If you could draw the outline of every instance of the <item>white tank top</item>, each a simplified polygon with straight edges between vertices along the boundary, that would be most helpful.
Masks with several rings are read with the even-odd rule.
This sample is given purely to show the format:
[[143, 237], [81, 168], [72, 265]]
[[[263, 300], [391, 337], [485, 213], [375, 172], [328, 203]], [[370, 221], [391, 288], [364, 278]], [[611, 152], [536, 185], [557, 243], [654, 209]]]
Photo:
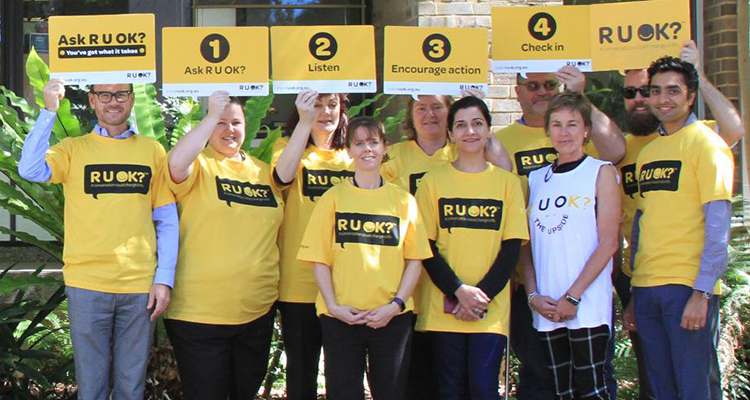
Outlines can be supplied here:
[[[598, 233], [596, 219], [596, 182], [601, 167], [610, 163], [589, 156], [572, 170], [562, 173], [552, 173], [552, 164], [534, 171], [529, 176], [529, 224], [532, 252], [538, 293], [556, 299], [561, 299], [582, 271], [586, 263], [598, 245]], [[546, 332], [565, 327], [570, 329], [589, 328], [611, 324], [612, 312], [612, 285], [611, 280], [612, 262], [611, 258], [606, 267], [583, 293], [575, 319], [557, 323], [546, 319], [537, 313], [533, 312], [535, 330]]]

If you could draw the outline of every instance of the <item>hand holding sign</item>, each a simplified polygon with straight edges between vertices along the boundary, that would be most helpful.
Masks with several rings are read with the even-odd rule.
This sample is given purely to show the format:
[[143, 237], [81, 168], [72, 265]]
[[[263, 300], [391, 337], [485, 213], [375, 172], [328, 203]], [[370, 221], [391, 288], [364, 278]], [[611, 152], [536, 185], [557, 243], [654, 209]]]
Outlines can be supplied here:
[[696, 43], [692, 40], [687, 40], [684, 44], [681, 50], [680, 57], [681, 59], [690, 63], [694, 65], [695, 69], [702, 73], [702, 69], [700, 63], [700, 54], [697, 48]]
[[320, 111], [316, 112], [315, 107], [315, 103], [319, 92], [312, 90], [302, 90], [297, 96], [295, 103], [299, 116], [299, 121], [306, 124], [312, 124]]
[[567, 89], [577, 93], [584, 94], [586, 83], [586, 79], [584, 74], [579, 70], [575, 67], [571, 66], [564, 66], [554, 73], [556, 77], [557, 77], [559, 81], [563, 83]]
[[229, 94], [225, 91], [216, 91], [209, 97], [208, 102], [208, 110], [207, 117], [215, 119], [219, 119], [228, 105], [231, 101]]
[[56, 113], [59, 108], [61, 100], [64, 98], [65, 94], [64, 81], [57, 79], [50, 79], [45, 85], [43, 89], [43, 96], [45, 104], [45, 108], [52, 113]]

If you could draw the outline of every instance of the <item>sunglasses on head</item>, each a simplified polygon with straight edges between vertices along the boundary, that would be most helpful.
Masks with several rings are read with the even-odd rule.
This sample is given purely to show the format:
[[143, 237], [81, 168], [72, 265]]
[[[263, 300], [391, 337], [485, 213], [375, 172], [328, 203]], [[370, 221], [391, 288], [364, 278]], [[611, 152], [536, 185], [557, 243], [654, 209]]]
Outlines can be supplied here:
[[560, 82], [555, 80], [550, 80], [542, 82], [533, 81], [529, 81], [519, 84], [524, 87], [530, 92], [537, 92], [542, 86], [546, 91], [551, 91], [555, 90], [559, 88]]
[[640, 93], [642, 97], [647, 98], [650, 96], [650, 90], [648, 86], [642, 86], [637, 88], [632, 86], [622, 87], [621, 94], [626, 99], [634, 99], [637, 93]]

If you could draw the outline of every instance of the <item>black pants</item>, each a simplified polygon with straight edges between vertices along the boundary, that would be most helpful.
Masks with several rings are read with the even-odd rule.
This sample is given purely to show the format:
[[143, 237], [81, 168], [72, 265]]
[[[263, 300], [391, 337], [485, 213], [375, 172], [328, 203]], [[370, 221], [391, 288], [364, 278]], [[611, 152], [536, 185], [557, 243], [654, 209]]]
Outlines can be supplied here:
[[437, 374], [435, 360], [433, 356], [433, 352], [430, 333], [414, 331], [412, 339], [410, 367], [406, 393], [406, 399], [413, 400], [433, 400], [437, 398]]
[[539, 332], [540, 336], [545, 343], [548, 350], [547, 355], [547, 360], [554, 377], [557, 396], [561, 400], [570, 400], [574, 399], [587, 400], [611, 400], [605, 379], [605, 364], [610, 331], [608, 325], [602, 325], [594, 328], [585, 328], [573, 329], [561, 328], [548, 332]]
[[321, 316], [321, 324], [323, 331], [323, 345], [325, 357], [326, 391], [328, 400], [364, 400], [363, 378], [367, 367], [371, 393], [374, 400], [402, 400], [404, 397], [409, 368], [412, 332], [413, 314], [409, 312], [394, 317], [387, 326], [377, 329], [370, 328], [365, 325], [349, 325], [339, 320], [326, 316]]
[[[638, 334], [637, 332], [628, 332], [631, 340], [636, 359], [638, 371], [639, 395], [639, 400], [654, 400], [656, 399], [651, 388], [646, 371], [645, 358]], [[630, 301], [631, 295], [630, 291], [631, 287], [631, 278], [621, 271], [613, 281], [614, 287], [620, 299], [623, 309], [627, 308]]]
[[164, 321], [169, 338], [174, 349], [183, 391], [183, 398], [187, 400], [227, 400], [252, 399], [259, 389], [267, 372], [275, 310], [272, 309], [269, 313], [249, 323], [240, 325], [218, 325], [197, 323], [168, 319]]
[[520, 362], [517, 391], [517, 400], [555, 400], [555, 389], [553, 376], [546, 363], [546, 348], [533, 326], [532, 314], [528, 304], [524, 286], [520, 285], [513, 293], [511, 298], [510, 335], [510, 343], [513, 350]]
[[286, 371], [287, 400], [317, 400], [317, 386], [318, 370], [322, 341], [322, 335], [320, 323], [313, 303], [296, 303], [278, 302], [277, 306], [281, 314], [282, 333], [287, 362]]

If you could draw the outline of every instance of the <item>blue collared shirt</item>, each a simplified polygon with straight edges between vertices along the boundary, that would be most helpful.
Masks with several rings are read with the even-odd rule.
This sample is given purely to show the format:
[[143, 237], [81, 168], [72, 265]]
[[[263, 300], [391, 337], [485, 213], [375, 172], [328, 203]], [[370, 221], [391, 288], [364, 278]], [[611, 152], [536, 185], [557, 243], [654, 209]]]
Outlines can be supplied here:
[[[152, 218], [154, 222], [157, 242], [157, 257], [158, 261], [153, 283], [173, 287], [179, 243], [179, 224], [176, 203], [171, 203], [153, 210]], [[21, 159], [18, 164], [19, 175], [25, 179], [34, 182], [48, 182], [52, 176], [52, 171], [46, 160], [46, 154], [49, 148], [49, 139], [57, 115], [45, 109], [42, 109], [32, 130], [27, 136], [22, 149]], [[94, 128], [94, 132], [98, 135], [119, 140], [128, 138], [137, 133], [132, 127], [114, 137], [110, 137], [108, 131], [97, 124]]]
[[[691, 112], [684, 124], [683, 127], [685, 127], [699, 121], [695, 114]], [[657, 132], [662, 136], [667, 136], [669, 135], [663, 127], [663, 124], [660, 123], [657, 129]]]

